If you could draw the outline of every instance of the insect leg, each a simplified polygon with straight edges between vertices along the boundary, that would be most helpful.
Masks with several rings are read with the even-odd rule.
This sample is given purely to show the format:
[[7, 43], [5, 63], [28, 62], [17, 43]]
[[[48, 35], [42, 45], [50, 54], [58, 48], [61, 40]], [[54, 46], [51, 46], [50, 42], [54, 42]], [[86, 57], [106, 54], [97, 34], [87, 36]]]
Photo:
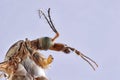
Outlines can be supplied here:
[[59, 35], [59, 34], [54, 25], [51, 18], [50, 13], [50, 7], [48, 10], [48, 18], [42, 10], [39, 10], [39, 15], [41, 18], [40, 14], [42, 14], [47, 21], [52, 30], [56, 33], [55, 37], [51, 40], [53, 41], [60, 36]]
[[90, 65], [93, 69], [94, 71], [95, 69], [91, 62], [93, 62], [96, 66], [97, 67], [98, 67], [97, 63], [93, 60], [90, 58], [86, 56], [82, 53], [74, 48], [68, 46], [60, 43], [56, 43], [49, 49], [52, 50], [57, 51], [61, 51], [65, 53], [71, 53], [69, 52], [73, 51], [83, 59], [90, 64]]
[[[91, 62], [93, 62], [96, 65], [96, 67], [98, 67], [98, 64], [93, 60], [79, 51], [73, 48], [70, 47], [66, 47], [75, 52], [76, 54], [79, 55], [81, 58], [84, 59], [86, 62], [88, 62], [89, 64], [93, 68], [93, 70], [95, 70], [94, 66], [92, 64]], [[92, 61], [90, 62], [90, 61]]]

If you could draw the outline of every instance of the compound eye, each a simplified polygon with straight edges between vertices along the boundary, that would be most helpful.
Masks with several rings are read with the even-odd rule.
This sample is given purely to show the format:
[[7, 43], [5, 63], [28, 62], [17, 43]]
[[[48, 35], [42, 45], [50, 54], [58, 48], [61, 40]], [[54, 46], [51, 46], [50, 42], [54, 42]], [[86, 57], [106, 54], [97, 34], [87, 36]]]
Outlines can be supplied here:
[[54, 44], [51, 38], [47, 37], [42, 37], [44, 38], [40, 38], [39, 41], [39, 47], [44, 50], [48, 50], [53, 44], [54, 46]]

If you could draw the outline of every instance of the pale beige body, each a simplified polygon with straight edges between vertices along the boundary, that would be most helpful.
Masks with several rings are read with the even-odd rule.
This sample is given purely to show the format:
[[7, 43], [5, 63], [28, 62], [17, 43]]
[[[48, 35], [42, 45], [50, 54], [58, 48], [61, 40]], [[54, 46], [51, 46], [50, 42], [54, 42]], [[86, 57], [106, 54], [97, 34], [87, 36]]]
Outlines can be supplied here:
[[[16, 67], [16, 63], [15, 65], [10, 65], [14, 63], [14, 62], [9, 61], [5, 61], [5, 62], [0, 63], [0, 71], [5, 72], [8, 76], [7, 75], [7, 80], [33, 80], [33, 78], [26, 70], [22, 64], [18, 64]], [[16, 70], [16, 68], [17, 68], [17, 69]]]
[[[29, 44], [29, 41], [21, 41], [21, 40], [15, 43], [15, 44], [11, 46], [6, 55], [5, 60], [5, 61], [9, 61], [10, 58], [18, 58], [23, 61], [18, 62], [20, 61], [17, 61], [18, 64], [23, 66], [24, 68], [23, 73], [24, 71], [24, 70], [28, 72], [26, 73], [29, 73], [34, 79], [39, 80], [48, 80], [45, 74], [45, 68], [46, 70], [49, 66], [49, 64], [51, 64], [53, 60], [53, 57], [51, 55], [47, 58], [44, 58], [46, 57], [35, 50], [33, 50], [33, 48], [31, 53], [26, 47], [25, 44]], [[22, 70], [21, 67], [18, 67], [18, 68], [18, 70], [16, 70], [14, 68], [13, 71], [14, 69], [16, 71], [15, 74], [19, 74], [20, 71], [18, 71], [19, 70], [21, 70], [22, 73]], [[9, 79], [13, 80], [10, 78], [9, 78]], [[9, 65], [12, 66], [14, 65]], [[7, 74], [9, 74], [8, 72]], [[22, 77], [21, 75], [20, 77]], [[11, 73], [10, 74], [11, 76]]]

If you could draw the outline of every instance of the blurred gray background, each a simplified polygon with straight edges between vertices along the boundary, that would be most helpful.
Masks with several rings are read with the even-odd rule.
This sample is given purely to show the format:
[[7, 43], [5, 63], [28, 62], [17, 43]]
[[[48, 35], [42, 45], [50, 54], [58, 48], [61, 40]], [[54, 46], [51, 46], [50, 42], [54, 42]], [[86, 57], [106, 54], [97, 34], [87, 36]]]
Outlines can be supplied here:
[[[0, 62], [2, 62], [7, 51], [12, 44], [19, 40], [25, 40], [25, 38], [27, 38], [31, 40], [36, 39], [40, 37], [46, 36], [53, 37], [55, 34], [50, 28], [45, 19], [43, 18], [40, 19], [38, 15], [38, 10], [40, 9], [46, 12], [48, 8], [51, 8], [51, 15], [55, 26], [59, 32], [61, 36], [55, 41], [58, 42], [63, 43], [75, 48], [79, 50], [85, 54], [86, 55], [90, 57], [98, 63], [99, 67], [94, 72], [92, 69], [87, 63], [74, 53], [69, 54], [65, 54], [61, 52], [49, 51], [51, 50], [45, 51], [39, 51], [42, 53], [47, 57], [50, 54], [52, 54], [54, 58], [54, 62], [52, 64], [50, 69], [46, 70], [47, 75], [50, 80], [119, 80], [120, 78], [119, 73], [120, 75], [120, 1], [118, 0], [0, 0]], [[5, 79], [0, 79], [3, 80]]]

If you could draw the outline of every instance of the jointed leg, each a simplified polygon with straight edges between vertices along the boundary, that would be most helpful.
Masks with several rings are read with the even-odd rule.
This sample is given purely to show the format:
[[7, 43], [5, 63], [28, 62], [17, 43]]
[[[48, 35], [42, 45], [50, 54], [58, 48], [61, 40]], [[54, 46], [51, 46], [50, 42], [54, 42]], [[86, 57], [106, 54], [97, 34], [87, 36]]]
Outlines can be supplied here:
[[86, 56], [82, 53], [74, 48], [68, 46], [60, 43], [56, 43], [49, 49], [52, 50], [57, 51], [61, 51], [65, 53], [71, 53], [69, 52], [73, 51], [83, 59], [89, 63], [91, 67], [95, 70], [95, 69], [91, 62], [93, 62], [95, 65], [96, 66], [98, 67], [97, 63], [90, 58]]
[[40, 10], [39, 9], [39, 16], [41, 19], [41, 15], [40, 14], [42, 14], [47, 21], [52, 30], [56, 33], [55, 37], [51, 39], [53, 40], [51, 41], [53, 41], [60, 36], [59, 35], [59, 34], [54, 25], [51, 18], [50, 13], [50, 7], [48, 10], [48, 16], [46, 16], [44, 12]]
[[49, 55], [48, 58], [46, 58], [41, 54], [37, 52], [36, 51], [33, 55], [33, 59], [36, 63], [38, 65], [43, 68], [47, 68], [53, 61], [53, 59], [52, 55]]

